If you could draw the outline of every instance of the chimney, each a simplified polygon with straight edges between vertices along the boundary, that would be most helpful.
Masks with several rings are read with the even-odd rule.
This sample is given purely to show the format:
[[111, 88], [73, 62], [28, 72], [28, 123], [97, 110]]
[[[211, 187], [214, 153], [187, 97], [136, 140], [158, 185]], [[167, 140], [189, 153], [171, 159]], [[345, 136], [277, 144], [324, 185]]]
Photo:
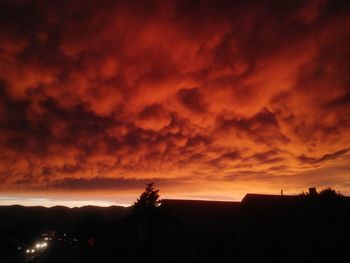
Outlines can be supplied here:
[[317, 192], [316, 187], [313, 187], [309, 188], [309, 195], [315, 196], [316, 194], [317, 196]]

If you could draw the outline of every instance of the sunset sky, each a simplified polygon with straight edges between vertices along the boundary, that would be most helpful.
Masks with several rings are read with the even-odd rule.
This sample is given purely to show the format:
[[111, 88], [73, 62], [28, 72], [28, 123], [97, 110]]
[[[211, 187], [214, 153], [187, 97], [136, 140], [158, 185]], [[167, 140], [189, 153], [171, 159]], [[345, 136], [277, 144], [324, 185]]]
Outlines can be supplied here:
[[330, 187], [350, 195], [350, 1], [214, 1], [182, 1], [46, 0], [1, 0], [0, 5], [0, 204], [50, 205], [127, 205], [135, 201], [147, 182], [155, 182], [163, 198], [207, 199], [212, 200], [239, 200], [248, 192], [279, 194], [282, 188], [285, 194], [299, 193], [311, 186], [321, 188]]

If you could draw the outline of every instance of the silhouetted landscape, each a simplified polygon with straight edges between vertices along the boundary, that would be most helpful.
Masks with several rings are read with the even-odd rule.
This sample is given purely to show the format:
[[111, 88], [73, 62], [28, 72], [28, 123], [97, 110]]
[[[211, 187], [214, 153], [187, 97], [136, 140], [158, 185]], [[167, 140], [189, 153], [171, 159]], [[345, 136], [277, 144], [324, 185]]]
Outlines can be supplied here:
[[145, 191], [133, 206], [125, 208], [116, 206], [105, 208], [91, 206], [78, 208], [54, 207], [50, 208], [38, 207], [8, 206], [0, 207], [1, 262], [215, 262], [275, 262], [316, 262], [327, 259], [330, 263], [348, 256], [348, 237], [350, 233], [350, 198], [343, 196], [331, 189], [326, 189], [318, 193], [311, 187], [310, 192], [297, 195], [273, 195], [247, 194], [241, 202], [200, 201], [194, 200], [160, 200], [158, 190], [154, 189], [153, 184], [148, 184]]

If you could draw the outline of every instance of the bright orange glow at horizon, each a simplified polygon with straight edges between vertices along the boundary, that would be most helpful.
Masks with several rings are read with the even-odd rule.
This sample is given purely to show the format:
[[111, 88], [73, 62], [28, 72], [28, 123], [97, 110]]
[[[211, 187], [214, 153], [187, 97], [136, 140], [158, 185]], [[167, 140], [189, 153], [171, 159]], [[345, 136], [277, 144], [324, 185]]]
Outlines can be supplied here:
[[103, 205], [116, 204], [128, 205], [134, 201], [147, 182], [154, 181], [164, 198], [177, 198], [223, 200], [240, 200], [246, 192], [279, 193], [282, 188], [286, 194], [298, 193], [312, 186], [320, 188], [331, 187], [350, 195], [350, 30], [350, 10], [334, 1], [185, 1], [42, 1], [4, 1], [0, 2], [0, 205], [12, 203], [53, 205], [58, 204], [72, 205], [97, 204]]

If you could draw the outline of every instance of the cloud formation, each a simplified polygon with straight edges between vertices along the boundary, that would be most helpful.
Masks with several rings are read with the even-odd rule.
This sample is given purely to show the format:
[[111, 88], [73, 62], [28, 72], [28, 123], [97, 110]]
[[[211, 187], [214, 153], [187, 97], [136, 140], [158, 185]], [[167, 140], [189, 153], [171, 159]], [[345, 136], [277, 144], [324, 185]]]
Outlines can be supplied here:
[[308, 187], [310, 182], [309, 174], [321, 170], [320, 178], [311, 182], [316, 186], [333, 186], [349, 194], [350, 158], [350, 59], [350, 6], [348, 1], [180, 1], [47, 1], [4, 1], [0, 3], [0, 179], [0, 192], [48, 191], [140, 191], [145, 181], [159, 181], [165, 192], [181, 195], [192, 192], [209, 197], [213, 195], [235, 200], [245, 191], [274, 192], [281, 188], [298, 191]]

